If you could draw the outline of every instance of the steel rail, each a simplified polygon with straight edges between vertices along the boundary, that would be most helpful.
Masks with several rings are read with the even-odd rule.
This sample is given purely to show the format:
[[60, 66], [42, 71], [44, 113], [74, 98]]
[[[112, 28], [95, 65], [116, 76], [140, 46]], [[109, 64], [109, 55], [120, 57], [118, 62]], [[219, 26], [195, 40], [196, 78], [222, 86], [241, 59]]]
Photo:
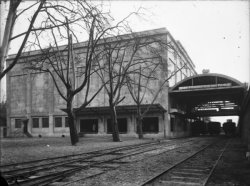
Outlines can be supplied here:
[[[3, 176], [4, 175], [6, 175], [5, 178], [8, 179], [22, 175], [30, 173], [31, 174], [35, 172], [41, 171], [43, 170], [50, 169], [53, 167], [50, 165], [54, 165], [53, 168], [54, 168], [72, 163], [79, 161], [87, 160], [92, 158], [99, 157], [101, 156], [110, 154], [118, 151], [127, 150], [135, 150], [133, 151], [143, 148], [145, 148], [145, 146], [149, 146], [153, 144], [159, 144], [157, 143], [153, 143], [149, 144], [141, 146], [138, 147], [138, 146], [130, 146], [126, 148], [120, 149], [122, 148], [117, 148], [114, 150], [104, 153], [100, 154], [102, 153], [92, 155], [89, 153], [83, 155], [89, 155], [84, 157], [72, 159], [66, 160], [67, 161], [66, 163], [64, 159], [62, 164], [62, 160], [60, 161], [54, 162], [50, 162], [45, 164], [33, 166], [22, 168], [16, 169], [14, 170], [2, 171]], [[21, 174], [9, 175], [16, 172], [20, 172], [21, 171], [22, 172]], [[23, 173], [24, 170], [29, 170], [28, 172]], [[42, 168], [40, 167], [48, 166], [49, 164], [49, 167]], [[52, 159], [46, 159], [50, 161]], [[166, 142], [164, 143], [168, 143], [170, 142]], [[34, 169], [32, 170], [29, 169]], [[70, 155], [69, 157], [71, 157]], [[72, 157], [74, 157], [73, 155]], [[54, 157], [53, 159], [55, 159]], [[39, 169], [36, 169], [37, 168]]]
[[[126, 148], [131, 146], [132, 148], [134, 145], [125, 145], [127, 146], [118, 147], [114, 147], [106, 149], [104, 149], [93, 151], [87, 152], [76, 154], [61, 156], [48, 158], [44, 158], [36, 160], [21, 162], [17, 163], [13, 163], [2, 165], [0, 165], [0, 169], [3, 168], [5, 168], [11, 166], [19, 166], [19, 165], [35, 163], [49, 160], [57, 159], [62, 158], [66, 158], [76, 156], [80, 156], [85, 154], [98, 153], [104, 151], [111, 150], [119, 148]], [[156, 143], [157, 142], [145, 142], [147, 143], [139, 144], [134, 144], [136, 145], [134, 146], [139, 146], [148, 145]]]
[[[61, 186], [69, 185], [70, 184], [78, 181], [82, 181], [88, 179], [99, 175], [104, 173], [106, 172], [102, 172], [102, 173], [94, 175], [89, 176], [84, 178], [78, 179], [62, 185]], [[161, 154], [171, 151], [178, 149], [183, 147], [184, 146], [180, 146], [172, 149], [165, 150], [165, 151], [158, 154], [158, 155]], [[149, 156], [152, 157], [156, 155], [154, 155]], [[120, 157], [122, 158], [118, 158], [121, 159], [125, 157]], [[135, 162], [140, 160], [135, 160], [137, 161], [132, 161]], [[191, 142], [189, 141], [185, 143]], [[110, 160], [113, 161], [115, 160]], [[170, 144], [169, 146], [171, 146]], [[140, 154], [139, 152], [138, 154]], [[130, 156], [129, 154], [128, 156]], [[117, 163], [119, 163], [118, 161]]]
[[[139, 145], [133, 146], [129, 146], [125, 148], [116, 148], [116, 149], [102, 154], [98, 154], [92, 155], [90, 153], [82, 154], [83, 155], [89, 155], [84, 157], [66, 160], [67, 161], [66, 163], [64, 159], [62, 164], [62, 160], [54, 162], [50, 162], [45, 164], [27, 167], [17, 169], [13, 170], [2, 171], [2, 175], [6, 175], [5, 179], [9, 179], [12, 177], [18, 176], [30, 173], [31, 174], [42, 170], [46, 170], [48, 168], [40, 168], [46, 166], [50, 165], [49, 166], [48, 169], [52, 168], [51, 164], [55, 166], [53, 168], [60, 166], [66, 165], [78, 161], [88, 160], [89, 159], [106, 155], [119, 151], [126, 150], [131, 150], [138, 151], [138, 147], [140, 151], [140, 149], [145, 147], [146, 146], [150, 147], [150, 145], [155, 144], [160, 144], [155, 142], [154, 143], [146, 144], [138, 146]], [[162, 145], [166, 143], [169, 144], [175, 143], [173, 142], [168, 142], [170, 141], [162, 143]], [[20, 174], [10, 175], [16, 172], [20, 172], [21, 171], [22, 173]], [[22, 172], [26, 170], [28, 170], [30, 171], [28, 171], [24, 173]], [[71, 156], [68, 157], [75, 157], [75, 155]], [[52, 159], [46, 159], [49, 161]], [[31, 169], [33, 169], [33, 170], [29, 170]], [[192, 141], [191, 139], [190, 141]], [[157, 146], [156, 148], [158, 148]], [[152, 150], [151, 148], [150, 150]], [[55, 159], [54, 157], [53, 159]], [[60, 157], [59, 159], [61, 159]], [[37, 168], [39, 169], [36, 169]]]
[[[76, 170], [81, 168], [75, 168], [67, 170], [54, 173], [47, 175], [40, 176], [35, 178], [30, 179], [16, 182], [17, 183], [12, 183], [8, 185], [11, 186], [17, 186], [15, 185], [22, 186], [20, 185], [28, 186], [37, 185], [41, 184], [45, 182], [56, 180], [58, 180], [62, 179], [65, 174], [68, 174], [73, 172], [74, 171], [78, 171]], [[32, 179], [32, 184], [31, 182]]]
[[[67, 155], [54, 157], [38, 159], [39, 160], [23, 161], [25, 162], [12, 163], [8, 164], [0, 165], [0, 169], [2, 168], [6, 168], [10, 166], [19, 166], [19, 165], [35, 163], [50, 160], [62, 158], [66, 158], [76, 156], [80, 156], [86, 154], [98, 153], [102, 153], [102, 151], [106, 151], [116, 149], [114, 150], [119, 149], [123, 150], [123, 148], [136, 147], [136, 146], [140, 147], [141, 146], [145, 146], [153, 144], [157, 144], [159, 142], [155, 142], [155, 141], [153, 142], [146, 142], [138, 144], [127, 145], [120, 147], [114, 147], [103, 149], [92, 151], [82, 153]], [[177, 141], [178, 141], [186, 139], [194, 139], [193, 137], [191, 138], [179, 138], [173, 139]], [[164, 141], [168, 142], [168, 140], [166, 141], [166, 139], [162, 139], [162, 141]]]
[[224, 147], [218, 158], [213, 166], [213, 167], [210, 172], [208, 176], [203, 183], [202, 186], [206, 186], [209, 180], [218, 164], [224, 153], [228, 146], [230, 141], [228, 141], [226, 145]]
[[145, 186], [149, 184], [152, 184], [155, 180], [159, 178], [163, 175], [176, 167], [181, 164], [195, 156], [201, 152], [205, 150], [209, 147], [213, 145], [220, 140], [217, 140], [208, 145], [200, 149], [191, 155], [186, 158], [185, 158], [182, 160], [181, 160], [175, 164], [171, 166], [167, 169], [163, 171], [155, 176], [147, 180], [139, 186]]
[[[127, 157], [132, 156], [139, 154], [142, 154], [148, 151], [152, 151], [160, 147], [156, 147], [152, 149], [146, 149], [140, 152], [136, 152], [128, 154], [114, 158], [106, 160], [94, 162], [87, 165], [75, 168], [73, 168], [69, 170], [62, 171], [57, 173], [52, 173], [54, 174], [47, 175], [47, 178], [50, 180], [58, 180], [60, 176], [61, 178], [62, 176], [62, 180], [65, 176], [65, 173], [70, 174], [80, 170], [86, 169], [93, 167], [97, 165], [101, 165], [102, 164], [111, 162], [117, 160]], [[20, 185], [25, 184], [25, 185], [32, 180], [32, 182], [35, 180], [44, 179], [44, 176], [41, 176], [40, 177], [29, 179], [22, 181], [18, 182]], [[97, 156], [92, 156], [95, 157], [101, 156], [106, 154], [102, 154]], [[172, 142], [167, 146], [171, 146], [174, 142]], [[193, 141], [191, 140], [187, 142], [186, 143]], [[70, 164], [68, 163], [67, 163], [63, 165]], [[119, 162], [114, 162], [117, 163], [119, 164]], [[37, 185], [37, 183], [33, 184], [36, 185]], [[92, 177], [94, 176], [90, 176], [88, 177]], [[106, 153], [109, 154], [110, 152]], [[17, 175], [13, 176], [16, 177], [16, 176]], [[163, 145], [162, 143], [161, 146]], [[170, 149], [173, 150], [175, 149]], [[50, 166], [49, 169], [51, 168]], [[83, 178], [86, 179], [88, 178]], [[158, 142], [157, 144], [159, 144]], [[179, 146], [178, 148], [180, 148]], [[70, 163], [72, 163], [71, 161]], [[35, 172], [37, 172], [36, 170]], [[46, 178], [46, 174], [45, 176]], [[42, 180], [41, 182], [43, 182]], [[45, 182], [47, 182], [46, 180]]]
[[[47, 165], [49, 164], [50, 166], [49, 167], [41, 168], [39, 168], [43, 165], [39, 165], [35, 167], [39, 167], [38, 169], [30, 170], [28, 169], [32, 169], [34, 167], [29, 167], [21, 168], [17, 170], [14, 170], [6, 172], [2, 172], [4, 176], [5, 173], [5, 179], [9, 180], [9, 181], [14, 179], [18, 177], [25, 177], [24, 175], [30, 175], [30, 174], [45, 170], [53, 168], [60, 167], [64, 165], [67, 165], [76, 162], [87, 160], [93, 158], [98, 157], [109, 154], [113, 152], [125, 150], [129, 150], [138, 151], [138, 147], [139, 149], [145, 148], [145, 146], [150, 147], [150, 145], [155, 144], [159, 144], [159, 143], [154, 142], [146, 145], [139, 145], [139, 147], [138, 146], [138, 145], [133, 146], [132, 144], [131, 146], [124, 148], [115, 148], [115, 150], [107, 152], [103, 154], [98, 154], [90, 155], [87, 157], [75, 159], [68, 160], [67, 162], [60, 163], [62, 162], [56, 162], [54, 166], [52, 168], [51, 163], [46, 164]], [[18, 173], [13, 175], [9, 175], [6, 173], [17, 172], [23, 171], [21, 172], [23, 173]], [[166, 144], [171, 144], [175, 142], [168, 142], [170, 141], [162, 143], [162, 145], [168, 143]], [[152, 148], [148, 150], [145, 151], [149, 151], [153, 150]], [[27, 169], [30, 171], [23, 172], [24, 170], [28, 170]], [[138, 153], [142, 153], [144, 152], [140, 152]], [[106, 151], [105, 149], [104, 151]], [[29, 176], [25, 176], [27, 177]]]
[[[69, 170], [62, 171], [48, 175], [36, 177], [36, 178], [29, 179], [18, 182], [19, 185], [28, 184], [32, 179], [32, 183], [33, 182], [37, 180], [38, 180], [45, 179], [45, 183], [47, 179], [50, 180], [56, 180], [62, 177], [62, 179], [65, 175], [65, 173], [73, 173], [80, 170], [87, 168], [90, 168], [96, 166], [94, 165], [98, 165], [114, 161], [115, 160], [121, 159], [126, 157], [133, 156], [137, 154], [140, 154], [145, 152], [149, 150], [143, 150], [145, 151], [141, 152], [136, 152], [129, 154], [124, 155], [116, 158], [114, 158], [107, 160], [94, 162], [87, 165], [81, 167], [73, 168]], [[44, 182], [43, 180], [39, 183], [39, 184]], [[36, 185], [37, 185], [37, 182], [33, 184]], [[150, 149], [151, 152], [153, 150], [151, 149]], [[99, 157], [97, 156], [92, 156], [95, 157]], [[103, 155], [98, 155], [101, 156]], [[70, 163], [72, 163], [71, 161]]]
[[[68, 183], [61, 185], [62, 186], [68, 185], [75, 182], [80, 181], [86, 180], [88, 179], [99, 175], [104, 173], [106, 172], [103, 172], [95, 175], [91, 175], [87, 177], [72, 181]], [[171, 151], [178, 149], [183, 147], [184, 146], [181, 146], [171, 149], [165, 151], [158, 154], [156, 155], [158, 155]], [[146, 152], [149, 152], [147, 151], [140, 153], [135, 153], [132, 155], [126, 155], [120, 158], [120, 156], [118, 159], [127, 158], [125, 157], [133, 156], [137, 154], [142, 154]], [[110, 161], [111, 162], [117, 160], [117, 159], [113, 159], [111, 160]], [[151, 155], [150, 157], [157, 156], [155, 155]], [[107, 162], [101, 162], [104, 163], [109, 163]], [[119, 164], [119, 162], [114, 162], [117, 163]], [[136, 161], [132, 161], [135, 162], [136, 162]], [[187, 141], [186, 143], [188, 143]], [[170, 144], [169, 146], [171, 146]], [[110, 160], [106, 160], [108, 161]], [[138, 161], [140, 160], [136, 160]]]

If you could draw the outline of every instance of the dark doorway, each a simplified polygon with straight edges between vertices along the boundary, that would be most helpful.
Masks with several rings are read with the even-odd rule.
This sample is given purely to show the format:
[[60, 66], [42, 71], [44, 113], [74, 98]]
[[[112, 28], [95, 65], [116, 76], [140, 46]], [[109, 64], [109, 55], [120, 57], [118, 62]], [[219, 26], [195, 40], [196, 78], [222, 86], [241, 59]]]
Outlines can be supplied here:
[[159, 121], [158, 117], [145, 117], [144, 119], [143, 117], [142, 123], [142, 127], [143, 133], [158, 133], [159, 131]]
[[98, 119], [81, 119], [80, 122], [80, 132], [83, 133], [98, 133]]
[[170, 131], [173, 132], [174, 130], [174, 128], [175, 118], [172, 118], [171, 116], [170, 123]]
[[[119, 133], [127, 133], [127, 118], [119, 118], [117, 119], [118, 123], [118, 127]], [[112, 133], [111, 119], [107, 119], [107, 133]]]

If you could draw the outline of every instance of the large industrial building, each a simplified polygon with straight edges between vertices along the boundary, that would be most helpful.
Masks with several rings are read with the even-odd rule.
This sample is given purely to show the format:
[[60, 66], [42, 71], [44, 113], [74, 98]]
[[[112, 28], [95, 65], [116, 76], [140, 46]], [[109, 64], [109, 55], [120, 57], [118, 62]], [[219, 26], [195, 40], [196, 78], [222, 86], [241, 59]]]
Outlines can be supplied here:
[[[7, 136], [20, 136], [24, 135], [23, 130], [24, 130], [23, 119], [28, 119], [27, 131], [33, 136], [56, 136], [69, 135], [69, 128], [67, 122], [67, 114], [62, 110], [66, 108], [66, 103], [59, 95], [49, 74], [42, 72], [36, 72], [25, 69], [29, 64], [27, 58], [33, 59], [40, 55], [39, 51], [31, 51], [22, 56], [18, 63], [7, 76], [7, 102], [8, 106], [7, 113]], [[185, 78], [196, 75], [195, 66], [180, 42], [175, 40], [169, 32], [164, 28], [134, 33], [139, 38], [152, 38], [159, 41], [165, 41], [168, 45], [160, 49], [160, 53], [156, 58], [145, 52], [141, 54], [140, 59], [152, 58], [154, 60], [161, 61], [161, 65], [157, 69], [158, 83], [150, 83], [150, 88], [157, 90], [161, 84], [161, 80], [164, 80], [171, 76], [169, 80], [164, 86], [161, 92], [149, 109], [143, 121], [143, 132], [145, 137], [176, 137], [187, 136], [189, 126], [188, 122], [182, 115], [182, 111], [170, 107], [168, 91], [171, 87]], [[78, 109], [76, 113], [77, 127], [78, 133], [83, 136], [94, 135], [106, 136], [111, 135], [110, 116], [107, 93], [104, 88], [86, 108], [80, 108], [84, 95], [83, 91], [76, 95], [73, 105]], [[124, 87], [121, 93], [126, 98], [117, 106], [118, 126], [121, 136], [137, 136], [136, 117], [136, 105], [130, 95], [126, 87]], [[91, 84], [90, 89], [93, 90], [100, 87], [101, 82], [96, 74], [91, 77]], [[153, 93], [147, 92], [141, 109], [147, 109], [153, 98]], [[87, 49], [84, 42], [79, 44], [74, 45], [74, 50], [79, 53]], [[130, 35], [119, 36], [125, 41], [135, 39]], [[82, 67], [78, 63], [77, 72], [80, 72]], [[13, 59], [13, 56], [9, 56], [7, 63]], [[81, 76], [77, 76], [77, 82], [81, 81]], [[117, 42], [111, 38], [109, 42]]]

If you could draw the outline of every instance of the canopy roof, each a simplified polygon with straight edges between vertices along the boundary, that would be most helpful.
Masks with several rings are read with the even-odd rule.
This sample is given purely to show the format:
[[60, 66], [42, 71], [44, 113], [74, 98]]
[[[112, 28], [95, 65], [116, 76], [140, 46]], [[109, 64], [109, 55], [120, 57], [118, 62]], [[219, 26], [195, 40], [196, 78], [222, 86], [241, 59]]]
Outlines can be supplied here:
[[[81, 107], [73, 109], [76, 115], [77, 116], [99, 116], [110, 115], [110, 109], [108, 106], [104, 106], [102, 107], [91, 107], [81, 108]], [[121, 115], [131, 114], [135, 114], [137, 111], [137, 105], [119, 105], [117, 106], [116, 107], [116, 111], [118, 116]], [[142, 112], [146, 111], [148, 109], [147, 113], [157, 113], [161, 114], [166, 112], [166, 111], [160, 104], [156, 104], [148, 105], [150, 104], [148, 104], [141, 105], [141, 107]], [[66, 109], [63, 109], [61, 110], [66, 111]]]
[[192, 116], [218, 116], [235, 115], [239, 115], [240, 108], [243, 100], [246, 89], [246, 85], [235, 79], [221, 74], [216, 74], [213, 73], [209, 74], [202, 74], [189, 77], [181, 81], [171, 88], [169, 93], [173, 100], [177, 100], [178, 103], [187, 108], [187, 115]]

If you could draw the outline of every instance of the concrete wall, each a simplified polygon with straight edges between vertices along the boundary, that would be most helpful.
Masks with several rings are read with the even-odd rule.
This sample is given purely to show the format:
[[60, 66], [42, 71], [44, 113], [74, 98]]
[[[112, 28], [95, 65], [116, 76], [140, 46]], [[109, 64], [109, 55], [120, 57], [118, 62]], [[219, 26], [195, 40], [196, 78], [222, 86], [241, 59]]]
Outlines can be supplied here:
[[[24, 56], [7, 76], [7, 101], [8, 107], [7, 111], [8, 117], [8, 136], [14, 135], [13, 121], [16, 118], [24, 117], [29, 119], [28, 130], [32, 135], [60, 136], [63, 134], [68, 134], [69, 129], [64, 126], [60, 128], [54, 128], [54, 116], [60, 116], [65, 118], [65, 114], [61, 109], [66, 108], [66, 103], [60, 96], [49, 74], [30, 71], [25, 70], [23, 67], [29, 66]], [[157, 91], [162, 84], [164, 79], [170, 76], [171, 73], [179, 68], [181, 68], [184, 63], [187, 65], [187, 69], [184, 68], [170, 79], [170, 84], [174, 84], [182, 79], [186, 76], [194, 74], [192, 63], [183, 53], [182, 49], [177, 45], [173, 38], [169, 36], [169, 32], [165, 31], [159, 35], [153, 36], [163, 41], [171, 42], [175, 48], [174, 53], [169, 48], [161, 49], [161, 53], [158, 57], [154, 57], [153, 60], [162, 61], [161, 65], [157, 69], [156, 75], [159, 79], [158, 81], [150, 82], [149, 87], [153, 90], [147, 92], [143, 103], [151, 103], [153, 96], [152, 92]], [[168, 131], [170, 123], [169, 120], [170, 116], [168, 111], [164, 117], [160, 117], [159, 124], [160, 122], [159, 128], [160, 132], [157, 134], [149, 134], [145, 136], [181, 136], [182, 134], [180, 130], [178, 134], [173, 134]], [[167, 110], [169, 109], [168, 90], [169, 85], [167, 83], [157, 98], [154, 103], [159, 103]], [[108, 97], [104, 88], [97, 96], [89, 106], [108, 106]], [[94, 93], [101, 86], [101, 82], [98, 76], [95, 73], [91, 78], [90, 95]], [[124, 87], [121, 94], [126, 97], [119, 105], [133, 105], [135, 104], [132, 99], [127, 88]], [[86, 92], [83, 89], [75, 98], [73, 103], [74, 107], [79, 107], [82, 103]], [[135, 124], [135, 116], [127, 116], [129, 123], [129, 130], [127, 135], [136, 135], [134, 130]], [[105, 118], [103, 119], [99, 119], [99, 136], [105, 134]], [[49, 117], [49, 128], [41, 128], [41, 117]], [[142, 58], [149, 58], [151, 57], [145, 48], [143, 48], [139, 51]], [[40, 128], [32, 128], [32, 118], [38, 117]], [[86, 49], [80, 47], [77, 51], [82, 54]], [[77, 85], [79, 85], [82, 79], [78, 74], [77, 79]], [[62, 83], [58, 80], [59, 87], [65, 92]], [[37, 57], [32, 55], [32, 51], [28, 56]], [[82, 67], [78, 64], [77, 69]], [[78, 131], [79, 129], [79, 119], [78, 121]]]
[[242, 109], [242, 111], [239, 120], [241, 127], [241, 136], [244, 142], [248, 145], [248, 150], [246, 151], [250, 152], [250, 89], [249, 89], [246, 95]]
[[[77, 117], [77, 128], [79, 132], [80, 130], [80, 120], [83, 119], [98, 119], [98, 133], [96, 134], [89, 134], [87, 133], [83, 135], [85, 136], [111, 136], [112, 134], [107, 133], [107, 119], [111, 117], [106, 116], [98, 117], [91, 116], [93, 117]], [[138, 136], [136, 132], [136, 115], [132, 114], [134, 115], [119, 115], [118, 118], [126, 118], [127, 120], [127, 133], [121, 134], [119, 135], [123, 136], [136, 137]], [[162, 117], [164, 116], [157, 114], [150, 114], [145, 117], [158, 117], [159, 121], [158, 125], [159, 127], [159, 132], [157, 133], [145, 133], [144, 136], [145, 137], [149, 138], [164, 137], [164, 132], [165, 118]]]
[[[186, 137], [190, 135], [190, 123], [188, 121], [184, 120], [185, 119], [181, 116], [175, 115], [170, 115], [169, 118], [169, 122], [167, 126], [168, 130], [167, 128], [167, 137], [171, 138]], [[173, 124], [172, 125], [172, 131], [171, 128], [171, 118], [175, 119], [174, 120]]]

